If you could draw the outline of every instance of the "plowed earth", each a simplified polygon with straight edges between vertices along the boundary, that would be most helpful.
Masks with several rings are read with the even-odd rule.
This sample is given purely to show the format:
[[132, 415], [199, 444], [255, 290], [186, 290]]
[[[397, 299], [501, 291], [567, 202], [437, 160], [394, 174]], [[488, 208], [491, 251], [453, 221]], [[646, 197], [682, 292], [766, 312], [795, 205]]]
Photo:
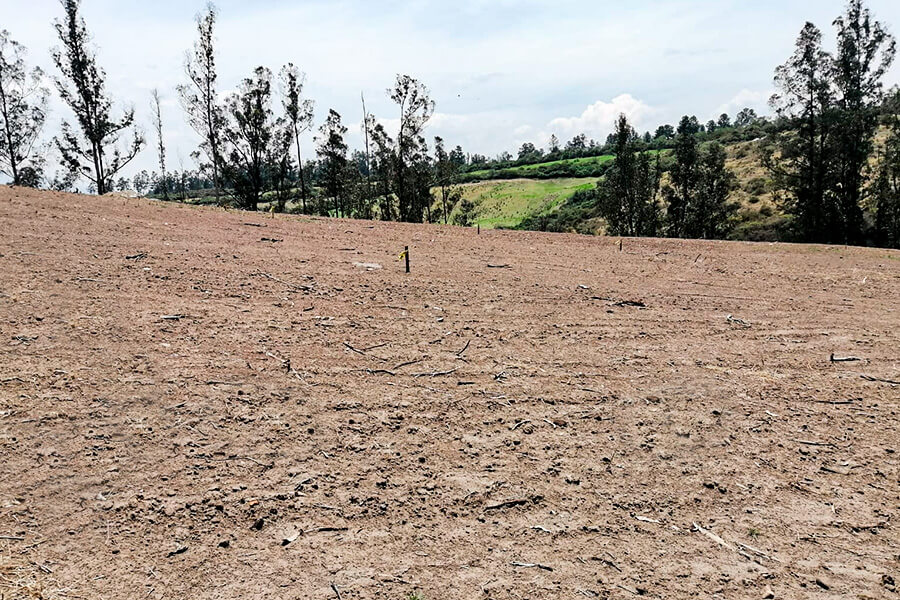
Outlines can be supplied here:
[[[19, 597], [28, 585], [46, 598], [131, 599], [160, 598], [407, 598], [415, 592], [428, 600], [487, 598], [896, 598], [900, 578], [900, 483], [900, 310], [900, 253], [883, 250], [656, 240], [619, 240], [559, 235], [288, 217], [193, 208], [140, 199], [98, 198], [2, 188], [0, 192], [0, 470], [0, 596]], [[411, 247], [412, 274], [404, 274], [397, 254]]]

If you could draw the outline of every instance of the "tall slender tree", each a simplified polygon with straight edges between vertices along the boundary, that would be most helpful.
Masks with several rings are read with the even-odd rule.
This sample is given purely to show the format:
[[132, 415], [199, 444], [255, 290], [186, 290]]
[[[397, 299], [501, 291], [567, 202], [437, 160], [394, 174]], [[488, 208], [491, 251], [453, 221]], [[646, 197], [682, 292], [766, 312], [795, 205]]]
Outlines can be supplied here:
[[[97, 64], [91, 45], [91, 39], [83, 18], [79, 15], [80, 0], [60, 0], [65, 16], [53, 24], [63, 47], [52, 50], [53, 60], [61, 75], [56, 78], [56, 85], [62, 99], [74, 113], [81, 134], [76, 133], [65, 120], [61, 126], [61, 137], [55, 141], [64, 163], [70, 171], [88, 179], [98, 194], [102, 195], [113, 190], [115, 176], [136, 157], [145, 144], [144, 136], [134, 125], [134, 110], [129, 108], [119, 120], [112, 117], [112, 102], [105, 89], [106, 72]], [[127, 130], [132, 130], [132, 138], [123, 148], [118, 143]]]
[[434, 137], [434, 161], [435, 185], [439, 193], [441, 204], [440, 216], [445, 224], [449, 223], [449, 218], [453, 208], [462, 196], [462, 191], [455, 184], [459, 166], [451, 157], [452, 153], [448, 153], [445, 148], [443, 139], [439, 137]]
[[736, 176], [726, 166], [726, 151], [719, 143], [712, 143], [701, 152], [698, 168], [697, 190], [694, 196], [695, 200], [689, 211], [687, 233], [689, 237], [703, 239], [724, 239], [733, 228], [732, 217], [738, 208], [737, 204], [729, 201], [729, 197], [736, 185]]
[[334, 214], [339, 217], [345, 215], [344, 198], [345, 194], [344, 183], [345, 171], [347, 163], [347, 145], [343, 138], [348, 129], [342, 124], [341, 115], [331, 108], [325, 122], [320, 129], [320, 134], [317, 152], [323, 166], [326, 196], [332, 199]]
[[302, 212], [307, 213], [307, 190], [303, 167], [301, 151], [301, 135], [312, 128], [314, 113], [314, 101], [302, 98], [306, 75], [290, 62], [282, 68], [280, 75], [283, 96], [282, 103], [296, 149], [298, 171], [301, 190]]
[[189, 124], [203, 140], [200, 147], [208, 162], [201, 166], [207, 168], [211, 174], [217, 201], [221, 202], [222, 194], [222, 135], [225, 125], [225, 117], [218, 95], [218, 80], [214, 39], [214, 33], [217, 16], [216, 7], [210, 2], [204, 12], [196, 17], [198, 36], [192, 51], [186, 53], [185, 70], [189, 83], [180, 85], [177, 89]]
[[822, 48], [822, 33], [813, 23], [807, 23], [798, 37], [794, 54], [776, 70], [775, 83], [779, 91], [769, 100], [779, 117], [796, 125], [796, 129], [787, 131], [777, 136], [774, 151], [767, 156], [766, 162], [780, 188], [787, 193], [782, 203], [785, 209], [793, 218], [793, 226], [800, 240], [814, 242], [842, 241], [844, 228], [836, 205], [834, 173], [832, 166], [835, 132], [835, 97], [830, 78], [833, 71], [833, 57]]
[[382, 124], [377, 122], [373, 114], [369, 114], [366, 126], [375, 149], [373, 154], [372, 169], [378, 180], [375, 186], [381, 188], [377, 191], [380, 200], [379, 207], [379, 215], [381, 220], [388, 221], [393, 220], [396, 215], [392, 184], [397, 163], [394, 147], [394, 141], [387, 133]]
[[0, 171], [12, 179], [13, 185], [38, 185], [41, 160], [36, 151], [36, 146], [46, 120], [49, 91], [43, 86], [43, 73], [38, 66], [29, 71], [25, 64], [26, 48], [11, 38], [8, 31], [2, 30], [0, 34]]
[[677, 131], [675, 146], [675, 163], [670, 172], [671, 184], [664, 189], [667, 206], [667, 234], [672, 237], [688, 237], [689, 223], [691, 207], [695, 201], [694, 194], [696, 190], [698, 178], [698, 171], [697, 166], [700, 156], [696, 135], [698, 129], [690, 117], [686, 116], [680, 121]]
[[873, 150], [873, 140], [878, 124], [878, 110], [883, 99], [883, 78], [892, 64], [896, 54], [896, 41], [883, 24], [873, 19], [862, 0], [849, 0], [844, 14], [834, 21], [837, 32], [837, 50], [833, 65], [833, 79], [837, 94], [837, 122], [834, 159], [836, 163], [836, 202], [843, 224], [843, 242], [856, 243], [862, 239], [863, 219], [861, 202], [865, 188], [870, 157]]
[[396, 143], [396, 151], [395, 188], [397, 196], [400, 221], [421, 221], [428, 204], [421, 201], [423, 197], [419, 189], [415, 187], [413, 180], [417, 178], [413, 172], [414, 165], [424, 154], [425, 141], [422, 134], [434, 112], [435, 104], [431, 99], [427, 87], [416, 79], [407, 75], [398, 75], [393, 88], [388, 90], [389, 97], [397, 104], [400, 110], [400, 119]]
[[888, 135], [878, 157], [875, 179], [872, 185], [872, 208], [875, 215], [875, 240], [879, 245], [900, 249], [900, 90], [895, 90], [888, 106], [889, 112], [887, 119]]
[[157, 89], [153, 89], [151, 93], [151, 107], [153, 118], [153, 123], [157, 138], [158, 159], [161, 173], [160, 182], [164, 199], [169, 201], [169, 192], [168, 177], [166, 163], [166, 150], [163, 133], [163, 124], [161, 110], [161, 102], [159, 93]]

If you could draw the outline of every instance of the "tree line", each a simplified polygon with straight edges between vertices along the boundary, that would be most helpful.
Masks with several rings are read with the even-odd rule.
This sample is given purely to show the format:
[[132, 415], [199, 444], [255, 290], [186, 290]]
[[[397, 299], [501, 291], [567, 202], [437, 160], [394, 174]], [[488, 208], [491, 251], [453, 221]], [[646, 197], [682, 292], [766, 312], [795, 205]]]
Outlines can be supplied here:
[[[695, 117], [684, 117], [677, 128], [663, 125], [652, 135], [639, 136], [622, 115], [604, 151], [617, 155], [594, 190], [579, 193], [555, 215], [530, 220], [525, 227], [561, 231], [597, 216], [605, 220], [609, 234], [631, 236], [661, 236], [718, 239], [725, 238], [735, 225], [738, 206], [728, 200], [737, 180], [726, 166], [726, 153], [714, 134], [737, 127], [761, 134], [763, 158], [777, 192], [776, 201], [789, 217], [787, 239], [804, 242], [877, 245], [900, 248], [900, 89], [885, 93], [883, 81], [896, 56], [896, 41], [883, 24], [874, 19], [862, 0], [849, 0], [844, 13], [833, 22], [836, 34], [836, 52], [824, 50], [822, 31], [808, 22], [799, 35], [794, 54], [775, 71], [776, 92], [770, 100], [776, 119], [763, 119], [746, 109], [732, 123], [726, 115], [703, 126]], [[879, 126], [885, 132], [884, 142], [875, 145]], [[526, 159], [533, 149], [524, 147], [519, 160]], [[665, 160], [653, 149], [667, 148]]]
[[[526, 226], [565, 230], [580, 218], [601, 217], [612, 235], [724, 238], [734, 226], [738, 206], [729, 201], [737, 179], [726, 166], [725, 143], [760, 139], [780, 206], [790, 217], [791, 237], [800, 241], [900, 246], [900, 92], [885, 93], [883, 80], [895, 57], [897, 43], [884, 25], [874, 19], [861, 0], [849, 0], [844, 13], [835, 20], [836, 51], [825, 51], [822, 32], [811, 22], [803, 26], [794, 54], [775, 71], [774, 119], [759, 116], [750, 108], [703, 123], [693, 116], [639, 135], [623, 115], [603, 144], [580, 133], [563, 145], [554, 134], [546, 150], [525, 142], [514, 156], [506, 151], [493, 159], [446, 146], [442, 138], [433, 138], [431, 148], [424, 133], [436, 107], [425, 84], [410, 76], [399, 74], [387, 93], [399, 115], [397, 132], [388, 132], [361, 99], [363, 149], [349, 149], [343, 117], [332, 108], [315, 132], [315, 159], [303, 158], [301, 135], [314, 130], [315, 103], [305, 95], [305, 74], [290, 62], [276, 72], [258, 66], [227, 97], [220, 93], [215, 42], [216, 8], [211, 4], [196, 19], [196, 40], [186, 55], [183, 83], [176, 90], [187, 121], [202, 141], [192, 156], [194, 168], [169, 169], [158, 90], [151, 94], [151, 115], [159, 172], [141, 172], [128, 181], [120, 175], [148, 143], [130, 108], [117, 115], [77, 0], [60, 0], [63, 15], [53, 23], [59, 43], [52, 51], [54, 88], [72, 113], [52, 141], [61, 166], [53, 175], [47, 174], [47, 150], [40, 145], [50, 94], [41, 68], [27, 69], [24, 48], [3, 31], [0, 35], [0, 170], [16, 184], [70, 190], [81, 180], [98, 194], [128, 188], [167, 199], [208, 201], [256, 211], [265, 203], [270, 210], [386, 220], [469, 223], [474, 207], [463, 198], [459, 183], [477, 177], [508, 174], [516, 167], [548, 164], [533, 171], [539, 175], [573, 175], [565, 169], [589, 169], [577, 174], [600, 177], [596, 189], [577, 194], [556, 214]], [[610, 163], [565, 161], [614, 154]], [[885, 142], [875, 145], [879, 127], [886, 132]]]

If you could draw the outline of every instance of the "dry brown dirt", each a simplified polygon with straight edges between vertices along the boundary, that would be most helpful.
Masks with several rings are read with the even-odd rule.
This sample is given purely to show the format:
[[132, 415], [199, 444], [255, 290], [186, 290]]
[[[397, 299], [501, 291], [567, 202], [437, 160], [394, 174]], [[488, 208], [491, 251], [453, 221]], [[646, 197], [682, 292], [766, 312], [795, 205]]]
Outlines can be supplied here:
[[[471, 599], [476, 598], [896, 598], [900, 572], [900, 433], [900, 333], [900, 252], [870, 249], [656, 240], [618, 240], [572, 236], [288, 217], [194, 208], [138, 199], [100, 198], [0, 188], [0, 596], [25, 595], [14, 582], [22, 574], [48, 598], [126, 599], [301, 598]], [[411, 246], [412, 275], [403, 274], [397, 253]]]

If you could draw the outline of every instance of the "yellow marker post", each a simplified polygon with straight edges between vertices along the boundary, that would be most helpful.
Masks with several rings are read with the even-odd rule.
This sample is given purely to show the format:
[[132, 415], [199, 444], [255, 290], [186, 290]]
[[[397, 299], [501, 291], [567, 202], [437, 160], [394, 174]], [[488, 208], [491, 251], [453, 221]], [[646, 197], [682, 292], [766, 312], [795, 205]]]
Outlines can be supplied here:
[[399, 260], [405, 260], [405, 272], [410, 273], [409, 247], [407, 245], [403, 252], [399, 256]]

